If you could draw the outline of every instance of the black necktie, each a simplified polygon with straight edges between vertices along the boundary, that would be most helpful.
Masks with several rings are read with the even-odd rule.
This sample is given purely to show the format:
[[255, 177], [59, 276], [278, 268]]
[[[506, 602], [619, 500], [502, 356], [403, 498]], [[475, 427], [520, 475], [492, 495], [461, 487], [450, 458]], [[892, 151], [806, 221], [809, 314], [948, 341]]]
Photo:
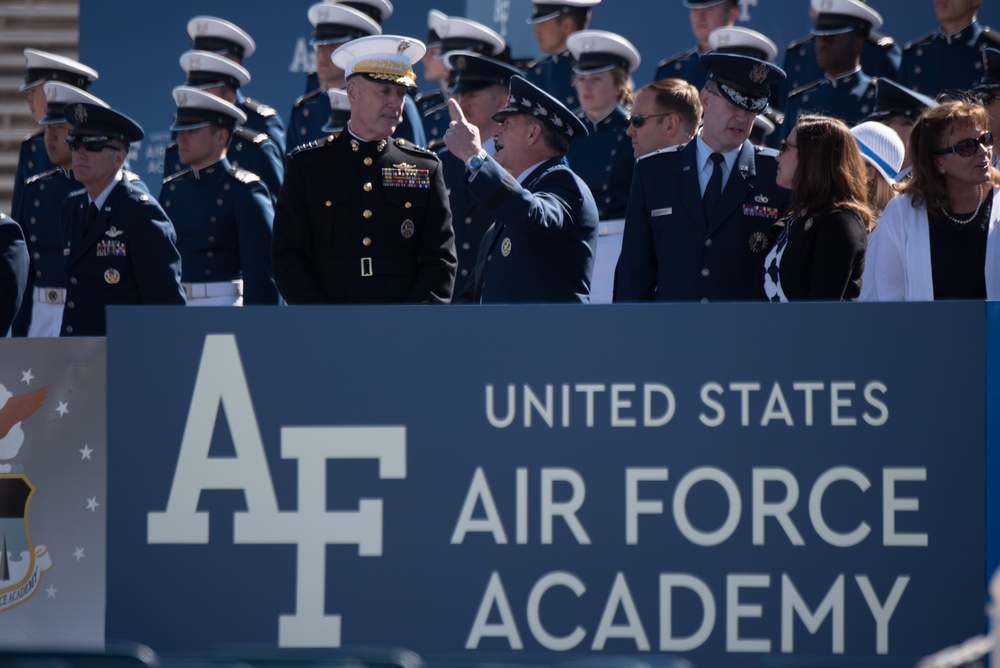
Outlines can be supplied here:
[[722, 154], [716, 153], [712, 153], [709, 158], [713, 163], [713, 170], [704, 193], [703, 202], [706, 218], [710, 221], [721, 198], [722, 188], [724, 158]]
[[89, 231], [90, 225], [94, 221], [98, 214], [98, 209], [95, 203], [91, 202], [88, 207], [84, 222], [83, 231], [85, 237]]

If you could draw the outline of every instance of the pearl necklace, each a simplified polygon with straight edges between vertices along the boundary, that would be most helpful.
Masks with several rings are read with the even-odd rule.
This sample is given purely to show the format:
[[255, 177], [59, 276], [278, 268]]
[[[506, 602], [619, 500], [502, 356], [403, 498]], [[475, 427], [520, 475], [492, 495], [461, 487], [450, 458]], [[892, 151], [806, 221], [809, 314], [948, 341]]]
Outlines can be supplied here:
[[958, 225], [965, 225], [973, 221], [978, 215], [984, 200], [984, 189], [981, 184], [979, 187], [979, 200], [976, 209], [967, 219], [961, 220], [950, 214], [946, 209], [942, 208], [941, 211], [949, 220]]

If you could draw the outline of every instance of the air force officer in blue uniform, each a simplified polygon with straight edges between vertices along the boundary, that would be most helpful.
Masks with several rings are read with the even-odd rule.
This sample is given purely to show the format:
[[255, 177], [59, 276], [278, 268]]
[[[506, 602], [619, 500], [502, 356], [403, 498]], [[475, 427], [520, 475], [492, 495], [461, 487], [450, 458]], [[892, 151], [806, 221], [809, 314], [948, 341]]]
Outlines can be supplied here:
[[766, 61], [735, 54], [709, 53], [701, 58], [710, 75], [700, 95], [705, 119], [699, 135], [680, 150], [653, 153], [637, 162], [616, 274], [615, 301], [723, 301], [761, 299], [762, 263], [770, 245], [770, 228], [784, 208], [787, 192], [775, 185], [775, 152], [755, 147], [748, 139], [756, 115], [767, 107], [769, 88], [785, 77], [783, 71]]
[[496, 220], [481, 242], [475, 273], [463, 290], [463, 301], [486, 303], [547, 302], [589, 302], [598, 231], [598, 210], [587, 185], [567, 166], [564, 157], [571, 141], [588, 133], [582, 122], [557, 100], [519, 76], [512, 77], [507, 105], [493, 117], [500, 125], [494, 132], [494, 154], [490, 157], [482, 147], [478, 129], [466, 121], [456, 100], [448, 100], [454, 123], [445, 136], [446, 147], [470, 170], [468, 189], [493, 213]]
[[130, 143], [143, 139], [142, 129], [132, 120], [119, 112], [93, 104], [78, 103], [66, 105], [64, 116], [73, 126], [66, 138], [73, 152], [72, 163], [74, 176], [85, 188], [67, 197], [61, 212], [64, 232], [67, 281], [66, 306], [63, 314], [61, 336], [104, 336], [106, 331], [105, 308], [109, 305], [164, 304], [184, 305], [185, 299], [180, 283], [181, 261], [175, 243], [176, 238], [172, 223], [155, 199], [123, 178], [122, 168]]

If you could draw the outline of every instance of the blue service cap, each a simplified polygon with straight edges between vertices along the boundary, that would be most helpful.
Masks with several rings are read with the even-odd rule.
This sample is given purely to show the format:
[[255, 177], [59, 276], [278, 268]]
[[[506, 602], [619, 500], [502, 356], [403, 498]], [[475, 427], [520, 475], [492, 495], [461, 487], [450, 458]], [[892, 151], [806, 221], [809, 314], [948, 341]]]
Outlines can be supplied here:
[[45, 114], [39, 123], [45, 125], [67, 122], [64, 113], [64, 109], [67, 104], [82, 102], [108, 107], [106, 103], [95, 96], [77, 87], [58, 81], [50, 81], [43, 84], [47, 102]]
[[191, 49], [221, 54], [232, 54], [241, 59], [252, 56], [256, 49], [256, 44], [252, 37], [238, 26], [226, 20], [210, 16], [195, 16], [187, 23], [187, 32], [192, 41]]
[[518, 74], [511, 78], [509, 96], [506, 106], [492, 116], [493, 120], [501, 122], [508, 116], [523, 114], [530, 115], [544, 122], [570, 141], [576, 138], [588, 136], [588, 130], [581, 120], [559, 101]]
[[637, 69], [641, 61], [639, 52], [630, 41], [617, 34], [600, 30], [586, 30], [573, 33], [567, 38], [567, 47], [573, 56], [574, 60], [573, 70], [579, 74], [606, 71], [618, 67], [630, 73]]
[[767, 109], [771, 87], [786, 79], [786, 74], [782, 69], [771, 63], [753, 57], [736, 54], [710, 52], [700, 56], [700, 62], [709, 72], [708, 79], [715, 81], [718, 85], [720, 94], [732, 104], [745, 110], [760, 113]]
[[309, 20], [314, 27], [310, 42], [314, 46], [345, 43], [355, 39], [373, 35], [380, 35], [382, 31], [380, 24], [369, 16], [346, 5], [321, 2], [311, 6], [307, 13]]
[[872, 111], [865, 120], [880, 120], [895, 116], [904, 116], [914, 121], [926, 109], [935, 107], [939, 105], [934, 99], [907, 88], [889, 79], [880, 77], [875, 80], [876, 90], [876, 101]]
[[63, 56], [34, 49], [26, 48], [23, 52], [26, 59], [26, 73], [23, 84], [20, 88], [21, 92], [49, 81], [61, 81], [81, 89], [85, 89], [98, 78], [98, 73], [93, 69], [79, 62]]
[[511, 65], [479, 54], [471, 51], [450, 51], [444, 58], [445, 65], [450, 70], [448, 93], [455, 93], [471, 92], [495, 85], [509, 87], [512, 77], [520, 74], [519, 70]]
[[144, 136], [142, 128], [132, 119], [122, 113], [108, 107], [86, 102], [67, 104], [64, 108], [64, 117], [72, 126], [68, 133], [68, 138], [82, 138], [93, 142], [100, 141], [116, 140], [127, 144], [141, 140]]
[[237, 127], [246, 123], [247, 117], [245, 113], [236, 106], [217, 96], [194, 87], [184, 86], [178, 86], [173, 89], [172, 94], [177, 108], [170, 131], [192, 130], [208, 126], [215, 126], [227, 129], [231, 132]]
[[756, 31], [740, 27], [727, 27], [716, 28], [708, 35], [708, 41], [712, 51], [750, 56], [769, 62], [774, 62], [778, 53], [776, 44], [766, 36]]

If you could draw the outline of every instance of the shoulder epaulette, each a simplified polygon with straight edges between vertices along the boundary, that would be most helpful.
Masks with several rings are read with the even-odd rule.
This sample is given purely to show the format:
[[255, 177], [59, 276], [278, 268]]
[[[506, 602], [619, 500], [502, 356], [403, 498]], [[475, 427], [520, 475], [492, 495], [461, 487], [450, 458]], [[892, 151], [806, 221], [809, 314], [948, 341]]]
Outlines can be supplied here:
[[130, 182], [142, 180], [141, 179], [140, 175], [132, 171], [128, 170], [123, 170], [123, 177]]
[[60, 168], [56, 167], [56, 168], [34, 175], [25, 180], [25, 185], [28, 185], [38, 181], [52, 176], [59, 172]]
[[68, 200], [68, 198], [82, 195], [86, 193], [86, 188], [81, 188], [77, 190], [69, 193], [66, 196]]
[[310, 100], [315, 98], [324, 93], [324, 91], [322, 88], [318, 88], [304, 95], [299, 97], [294, 104], [292, 108], [297, 108], [306, 102]]
[[532, 61], [527, 64], [525, 69], [528, 70], [532, 69], [542, 64], [546, 61], [551, 59], [551, 55], [546, 54], [540, 58]]
[[938, 32], [936, 29], [908, 42], [904, 47], [904, 51], [908, 50], [917, 45], [928, 41], [934, 37]]
[[33, 133], [26, 135], [22, 143], [30, 141], [44, 134], [44, 129], [37, 131]]
[[434, 90], [430, 91], [426, 91], [419, 93], [413, 98], [416, 103], [420, 103], [426, 100], [430, 99], [434, 97], [442, 94], [440, 90]]
[[428, 150], [436, 153], [442, 149], [446, 150], [444, 140], [440, 138], [436, 138], [429, 141], [427, 146]]
[[191, 168], [186, 168], [167, 177], [162, 180], [162, 184], [165, 185], [174, 180], [184, 176], [191, 172]]
[[777, 149], [769, 147], [761, 146], [754, 145], [756, 155], [776, 158], [779, 153]]
[[254, 144], [260, 144], [268, 140], [269, 136], [265, 133], [260, 132], [246, 127], [240, 127], [234, 134], [241, 139], [248, 141]]
[[879, 33], [875, 31], [871, 31], [868, 37], [869, 41], [881, 48], [889, 48], [896, 44], [893, 37]]
[[234, 166], [230, 166], [227, 171], [228, 174], [244, 184], [248, 184], [260, 181], [260, 177], [256, 174], [247, 170]]
[[395, 145], [401, 149], [411, 151], [418, 154], [432, 156], [436, 159], [439, 159], [438, 155], [432, 151], [414, 144], [402, 138], [398, 138], [394, 140]]
[[687, 146], [687, 142], [662, 148], [641, 156], [636, 160], [641, 160], [655, 156], [660, 155], [680, 152], [682, 150]]
[[337, 136], [336, 134], [332, 134], [317, 140], [315, 140], [295, 147], [287, 153], [289, 158], [303, 152], [329, 145]]
[[270, 117], [276, 115], [276, 111], [273, 107], [257, 101], [251, 98], [246, 98], [243, 105], [262, 117]]
[[814, 41], [815, 36], [810, 34], [798, 39], [791, 42], [787, 45], [786, 50], [789, 50], [797, 48], [807, 43], [807, 42]]
[[437, 112], [447, 108], [447, 101], [438, 104], [430, 107], [423, 112], [423, 116], [426, 118]]
[[995, 31], [991, 30], [989, 26], [983, 28], [981, 33], [985, 38], [989, 40], [995, 44], [1000, 44], [1000, 34]]
[[820, 84], [822, 80], [816, 80], [812, 82], [799, 87], [793, 90], [788, 93], [787, 98], [791, 98], [797, 96], [810, 90], [816, 87]]
[[178, 140], [174, 139], [167, 145], [165, 150], [168, 151], [172, 150], [177, 148], [177, 141]]
[[691, 49], [687, 49], [672, 56], [665, 58], [657, 63], [657, 68], [661, 68], [682, 58], [690, 54]]

